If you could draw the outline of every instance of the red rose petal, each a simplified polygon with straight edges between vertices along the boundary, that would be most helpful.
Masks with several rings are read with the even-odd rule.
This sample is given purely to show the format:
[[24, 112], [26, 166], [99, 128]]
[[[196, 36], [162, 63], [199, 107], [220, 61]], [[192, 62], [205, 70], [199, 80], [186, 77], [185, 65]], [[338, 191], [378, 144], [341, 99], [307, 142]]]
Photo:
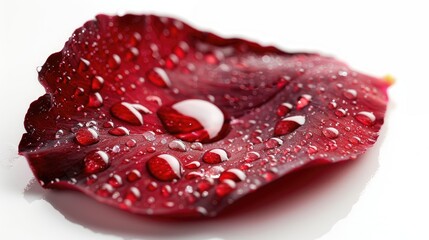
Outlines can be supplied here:
[[77, 29], [62, 51], [51, 55], [41, 69], [39, 79], [48, 93], [31, 104], [25, 119], [26, 130], [19, 147], [20, 153], [26, 157], [36, 177], [44, 187], [77, 189], [101, 202], [135, 213], [162, 215], [215, 215], [222, 209], [244, 195], [292, 171], [318, 163], [332, 163], [355, 158], [363, 153], [376, 141], [386, 111], [388, 82], [356, 72], [337, 60], [315, 54], [284, 52], [274, 47], [266, 47], [241, 39], [225, 39], [210, 33], [199, 31], [175, 19], [155, 16], [136, 15], [114, 16], [99, 15], [96, 19], [88, 22], [81, 28]]

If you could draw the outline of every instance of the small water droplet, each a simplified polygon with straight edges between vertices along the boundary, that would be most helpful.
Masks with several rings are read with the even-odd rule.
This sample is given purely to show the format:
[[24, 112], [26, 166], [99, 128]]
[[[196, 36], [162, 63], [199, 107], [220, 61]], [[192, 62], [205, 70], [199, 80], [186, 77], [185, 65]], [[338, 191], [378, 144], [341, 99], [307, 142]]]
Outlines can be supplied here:
[[127, 180], [130, 182], [134, 182], [140, 179], [141, 178], [141, 174], [139, 170], [135, 169], [132, 170], [126, 173]]
[[212, 164], [216, 164], [229, 160], [228, 153], [223, 149], [216, 148], [208, 151], [204, 153], [202, 159], [205, 163]]
[[310, 104], [312, 97], [313, 96], [306, 94], [301, 95], [298, 99], [298, 100], [296, 104], [296, 109], [299, 110], [303, 109], [304, 108]]
[[278, 106], [277, 111], [276, 109], [276, 113], [279, 117], [283, 117], [284, 116], [291, 111], [292, 107], [293, 107], [292, 104], [285, 102]]
[[139, 200], [141, 199], [141, 193], [139, 189], [135, 187], [130, 187], [124, 197], [124, 199], [130, 202], [130, 203], [134, 203]]
[[236, 187], [236, 183], [232, 180], [226, 179], [218, 185], [216, 187], [215, 191], [217, 196], [222, 198], [231, 193]]
[[104, 184], [98, 189], [96, 193], [98, 193], [96, 194], [102, 197], [107, 197], [111, 196], [114, 190], [114, 189], [111, 185], [106, 183], [107, 184]]
[[174, 140], [169, 143], [168, 147], [173, 150], [182, 152], [186, 152], [186, 146], [183, 141], [179, 140]]
[[122, 126], [118, 126], [120, 127], [116, 127], [109, 130], [108, 133], [115, 136], [122, 136], [129, 135], [130, 133], [128, 129]]
[[138, 142], [134, 139], [129, 139], [128, 141], [127, 139], [126, 146], [129, 147], [135, 147], [137, 143]]
[[191, 144], [191, 149], [200, 151], [203, 150], [203, 144], [199, 142], [195, 142]]
[[86, 60], [88, 59], [80, 58], [80, 61], [78, 67], [78, 72], [82, 73], [83, 72], [87, 71], [88, 70], [90, 65], [90, 61]]
[[193, 161], [189, 163], [184, 166], [188, 169], [196, 169], [200, 167], [201, 165], [202, 164], [198, 161]]
[[102, 89], [104, 83], [104, 79], [100, 76], [94, 76], [94, 78], [92, 80], [91, 85], [91, 89], [94, 91], [98, 91]]
[[115, 117], [133, 125], [142, 125], [143, 123], [143, 118], [142, 114], [148, 114], [152, 112], [145, 107], [140, 104], [133, 104], [126, 102], [119, 102], [115, 104], [110, 108], [110, 113]]
[[265, 143], [265, 147], [268, 149], [272, 149], [280, 146], [284, 143], [283, 142], [281, 139], [277, 138], [273, 137], [275, 138], [272, 138], [268, 139]]
[[338, 137], [339, 136], [339, 132], [336, 128], [330, 127], [328, 127], [324, 129], [323, 128], [322, 132], [324, 136], [330, 139], [334, 139]]
[[75, 137], [77, 143], [84, 146], [94, 144], [98, 142], [99, 140], [99, 135], [97, 131], [92, 128], [81, 128], [76, 132]]
[[59, 129], [55, 134], [55, 139], [59, 139], [64, 135], [64, 131], [61, 129]]
[[111, 69], [115, 69], [119, 67], [121, 63], [121, 59], [119, 55], [115, 54], [114, 54], [110, 56], [108, 60], [108, 65]]
[[351, 100], [356, 99], [357, 95], [357, 91], [353, 89], [347, 89], [347, 90], [343, 92], [343, 94], [346, 98]]
[[147, 131], [142, 134], [144, 138], [148, 141], [154, 141], [156, 138], [156, 136], [154, 132], [152, 131]]
[[339, 117], [344, 117], [346, 115], [347, 111], [344, 109], [340, 108], [340, 109], [335, 110], [335, 115]]
[[279, 136], [289, 134], [293, 132], [298, 128], [303, 125], [306, 121], [306, 120], [305, 116], [297, 115], [299, 116], [295, 116], [284, 118], [278, 122], [277, 123], [274, 130], [274, 134], [275, 136]]
[[252, 162], [257, 160], [260, 159], [260, 155], [259, 153], [254, 151], [249, 151], [251, 152], [246, 153], [245, 160], [247, 162]]
[[115, 174], [111, 176], [108, 180], [108, 185], [109, 183], [112, 187], [117, 188], [122, 186], [123, 184], [122, 179], [119, 175]]
[[88, 102], [87, 106], [89, 107], [96, 108], [101, 107], [103, 104], [103, 99], [99, 92], [94, 92], [89, 95]]
[[88, 153], [84, 159], [85, 172], [91, 174], [100, 172], [105, 170], [105, 169], [109, 167], [110, 163], [109, 156], [106, 152], [99, 150], [100, 151], [95, 151]]
[[310, 154], [314, 154], [318, 152], [318, 148], [316, 146], [310, 145], [307, 150], [307, 153]]
[[162, 106], [157, 113], [164, 127], [169, 133], [173, 134], [179, 139], [190, 142], [210, 142], [226, 135], [225, 127], [226, 127], [224, 114], [222, 112], [217, 106], [207, 101], [196, 99], [183, 100], [172, 105]]
[[358, 113], [357, 114], [355, 117], [359, 122], [367, 126], [370, 126], [374, 124], [376, 119], [375, 115], [372, 112], [362, 111]]
[[246, 174], [242, 171], [238, 169], [234, 168], [230, 169], [229, 169], [221, 173], [219, 180], [222, 182], [226, 180], [232, 180], [235, 182], [240, 182], [245, 180], [246, 178]]
[[178, 159], [171, 155], [167, 154], [160, 154], [162, 155], [155, 156], [151, 158], [147, 161], [146, 165], [149, 171], [153, 176], [159, 180], [164, 181], [171, 181], [175, 179], [180, 179], [182, 175], [183, 170], [181, 164]]
[[161, 68], [155, 67], [147, 73], [147, 78], [150, 82], [159, 87], [166, 88], [171, 86], [171, 82], [166, 72]]
[[165, 185], [161, 187], [161, 192], [162, 196], [166, 197], [170, 197], [172, 192], [172, 189], [170, 185]]
[[187, 54], [187, 53], [189, 50], [189, 45], [185, 42], [181, 41], [183, 42], [180, 42], [173, 50], [173, 51], [179, 59], [183, 59]]

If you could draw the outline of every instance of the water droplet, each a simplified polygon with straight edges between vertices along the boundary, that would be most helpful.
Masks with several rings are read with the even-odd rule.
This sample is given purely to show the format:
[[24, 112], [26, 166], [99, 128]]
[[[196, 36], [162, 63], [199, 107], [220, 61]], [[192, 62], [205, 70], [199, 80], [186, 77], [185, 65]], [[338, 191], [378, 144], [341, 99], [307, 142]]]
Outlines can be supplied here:
[[318, 152], [318, 148], [316, 146], [310, 145], [307, 150], [307, 153], [310, 154], [314, 154]]
[[375, 115], [371, 112], [362, 111], [358, 113], [357, 114], [355, 117], [359, 122], [367, 126], [370, 126], [374, 124], [376, 119]]
[[248, 162], [252, 162], [257, 160], [260, 159], [260, 155], [259, 153], [254, 151], [249, 151], [251, 152], [246, 153], [245, 161]]
[[191, 149], [200, 151], [203, 150], [203, 144], [199, 142], [195, 142], [191, 144]]
[[161, 192], [162, 196], [166, 197], [170, 197], [172, 192], [172, 189], [170, 185], [165, 185], [161, 187]]
[[92, 80], [91, 84], [91, 88], [93, 91], [97, 91], [102, 89], [104, 83], [104, 79], [100, 76], [94, 76], [94, 78]]
[[236, 187], [236, 183], [232, 180], [226, 179], [218, 185], [216, 187], [215, 191], [217, 196], [222, 198], [231, 193]]
[[135, 187], [130, 187], [130, 188], [127, 192], [123, 198], [131, 203], [133, 203], [141, 199], [141, 193], [139, 189]]
[[200, 167], [201, 165], [202, 164], [198, 161], [193, 161], [189, 163], [184, 166], [188, 169], [196, 169]]
[[324, 129], [323, 128], [322, 132], [324, 136], [330, 139], [334, 139], [338, 137], [339, 136], [339, 132], [336, 128], [330, 127], [328, 127]]
[[134, 182], [140, 179], [141, 178], [141, 174], [139, 170], [135, 169], [132, 170], [126, 173], [127, 180], [130, 182]]
[[80, 61], [78, 67], [78, 72], [82, 72], [81, 73], [86, 71], [88, 70], [90, 65], [90, 61], [86, 60], [88, 59], [80, 58]]
[[226, 134], [225, 128], [226, 128], [224, 115], [220, 109], [215, 105], [207, 101], [196, 99], [190, 99], [188, 100], [181, 101], [169, 106], [162, 106], [157, 113], [166, 130], [170, 133], [175, 135], [178, 138], [185, 141], [192, 142], [198, 141], [201, 142], [210, 142], [222, 137]]
[[265, 147], [268, 149], [272, 149], [280, 146], [284, 143], [283, 142], [281, 139], [277, 138], [272, 138], [268, 139], [265, 143]]
[[128, 141], [127, 139], [126, 146], [131, 147], [135, 147], [137, 143], [138, 142], [134, 139], [129, 139]]
[[344, 117], [346, 115], [347, 111], [344, 109], [340, 108], [340, 109], [335, 110], [335, 115], [339, 117]]
[[55, 134], [55, 139], [59, 139], [64, 135], [64, 131], [61, 129], [59, 129]]
[[332, 101], [328, 103], [328, 108], [332, 110], [332, 109], [336, 109], [338, 105], [336, 101], [334, 100], [332, 100]]
[[133, 104], [126, 102], [119, 102], [115, 104], [110, 108], [110, 110], [111, 114], [115, 117], [128, 123], [135, 125], [142, 125], [143, 123], [143, 118], [142, 114], [148, 114], [152, 112], [145, 107], [140, 104]]
[[148, 141], [154, 141], [156, 138], [156, 136], [154, 132], [152, 131], [147, 131], [142, 134], [144, 138]]
[[274, 130], [274, 134], [275, 136], [279, 136], [289, 134], [293, 132], [298, 128], [304, 124], [306, 120], [305, 117], [306, 116], [297, 115], [299, 116], [295, 116], [284, 118], [278, 122], [277, 123]]
[[171, 86], [171, 82], [167, 74], [163, 69], [156, 67], [155, 67], [147, 73], [147, 78], [150, 82], [159, 87], [166, 88]]
[[207, 178], [210, 178], [215, 179], [219, 178], [220, 174], [225, 170], [222, 166], [214, 166], [212, 167], [208, 170], [206, 172]]
[[301, 95], [298, 99], [298, 100], [296, 104], [296, 109], [299, 110], [303, 109], [304, 108], [309, 105], [310, 101], [311, 103], [312, 96], [307, 94], [305, 94]]
[[175, 179], [180, 179], [182, 175], [183, 170], [180, 162], [174, 156], [167, 154], [163, 154], [153, 157], [147, 161], [147, 167], [149, 171], [153, 176], [159, 180], [164, 181], [171, 181]]
[[357, 91], [353, 89], [347, 89], [343, 94], [346, 98], [351, 100], [356, 99], [357, 95]]
[[75, 138], [77, 142], [81, 145], [85, 145], [83, 146], [94, 144], [98, 142], [99, 140], [99, 135], [97, 131], [92, 128], [80, 128], [76, 133]]
[[104, 184], [98, 189], [96, 193], [98, 193], [96, 194], [102, 197], [107, 197], [111, 196], [114, 190], [114, 189], [111, 185], [106, 183], [107, 184]]
[[131, 48], [128, 48], [125, 54], [125, 58], [127, 61], [131, 61], [137, 59], [137, 58], [139, 55], [140, 54], [138, 48], [134, 47], [129, 47]]
[[186, 145], [182, 142], [184, 141], [178, 140], [174, 140], [170, 142], [168, 146], [170, 149], [182, 152], [186, 152]]
[[246, 178], [246, 174], [242, 171], [238, 169], [234, 168], [224, 171], [220, 176], [219, 179], [222, 182], [226, 180], [232, 180], [235, 182], [240, 182], [245, 180]]
[[183, 59], [186, 55], [189, 50], [189, 46], [185, 41], [184, 43], [183, 41], [179, 43], [173, 50], [173, 51], [179, 59]]
[[276, 113], [279, 117], [283, 117], [284, 116], [291, 111], [292, 107], [293, 107], [292, 104], [285, 102], [278, 106], [277, 111], [276, 109]]
[[99, 150], [100, 151], [94, 151], [87, 154], [84, 160], [85, 172], [90, 174], [95, 173], [97, 173], [103, 171], [107, 168], [109, 167], [110, 163], [109, 157], [107, 153], [103, 151]]
[[101, 107], [103, 104], [103, 99], [99, 92], [94, 92], [89, 95], [88, 102], [87, 106], [89, 107], [96, 108]]
[[168, 69], [174, 69], [177, 65], [179, 62], [179, 58], [174, 54], [170, 54], [165, 60], [165, 67]]
[[213, 164], [217, 164], [222, 162], [225, 161], [229, 160], [228, 153], [223, 149], [213, 149], [204, 153], [202, 159], [205, 163]]
[[109, 183], [112, 187], [117, 188], [122, 186], [123, 184], [122, 179], [119, 175], [115, 174], [111, 176], [108, 180], [108, 185]]
[[119, 67], [121, 63], [121, 59], [119, 55], [115, 54], [113, 54], [108, 60], [108, 66], [113, 69], [115, 69]]
[[109, 130], [108, 133], [115, 136], [123, 136], [128, 135], [130, 134], [128, 129], [122, 126], [118, 127], [116, 127]]

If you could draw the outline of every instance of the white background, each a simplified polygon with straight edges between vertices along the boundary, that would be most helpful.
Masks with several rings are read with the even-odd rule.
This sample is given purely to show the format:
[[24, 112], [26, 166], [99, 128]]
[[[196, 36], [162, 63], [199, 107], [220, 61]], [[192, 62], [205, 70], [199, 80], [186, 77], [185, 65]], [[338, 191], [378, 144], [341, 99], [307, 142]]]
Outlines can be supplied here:
[[[425, 1], [357, 1], [259, 1], [255, 3], [229, 1], [63, 1], [0, 1], [0, 79], [1, 83], [0, 106], [0, 239], [319, 239], [323, 240], [344, 239], [429, 239], [429, 155], [428, 93], [429, 71], [429, 16]], [[73, 31], [98, 13], [126, 13], [154, 13], [177, 17], [201, 29], [213, 31], [222, 35], [244, 37], [266, 44], [273, 44], [285, 50], [309, 50], [331, 55], [345, 61], [358, 70], [377, 76], [392, 74], [398, 82], [389, 89], [390, 100], [385, 122], [378, 143], [363, 156], [356, 161], [316, 171], [315, 177], [308, 173], [299, 187], [292, 187], [288, 178], [273, 188], [261, 192], [255, 200], [241, 208], [237, 206], [231, 213], [219, 218], [195, 221], [175, 221], [136, 216], [103, 206], [76, 192], [43, 190], [34, 180], [25, 159], [17, 155], [17, 146], [24, 130], [23, 120], [29, 104], [44, 93], [37, 80], [36, 67], [41, 66], [50, 54], [60, 50]]]

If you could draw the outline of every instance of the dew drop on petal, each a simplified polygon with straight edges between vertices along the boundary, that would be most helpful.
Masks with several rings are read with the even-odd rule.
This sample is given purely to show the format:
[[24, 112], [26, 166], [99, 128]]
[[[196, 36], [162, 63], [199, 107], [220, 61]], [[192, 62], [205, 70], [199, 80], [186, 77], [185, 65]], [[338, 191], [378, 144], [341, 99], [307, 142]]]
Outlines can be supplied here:
[[234, 180], [232, 181], [237, 182], [244, 181], [246, 178], [246, 174], [242, 171], [238, 169], [234, 168], [230, 169], [229, 169], [221, 173], [219, 180], [222, 182], [226, 180]]
[[97, 173], [103, 171], [109, 167], [110, 163], [109, 156], [106, 152], [99, 150], [100, 151], [95, 151], [88, 153], [84, 159], [84, 162], [85, 172], [90, 174]]
[[75, 138], [76, 140], [79, 144], [84, 146], [94, 144], [98, 142], [99, 140], [99, 135], [97, 131], [95, 129], [91, 128], [80, 128], [76, 133]]
[[330, 139], [334, 139], [338, 137], [339, 136], [339, 132], [336, 128], [330, 127], [328, 127], [324, 129], [323, 128], [322, 132], [324, 136]]
[[225, 135], [223, 131], [225, 127], [225, 118], [223, 112], [215, 105], [207, 101], [196, 99], [191, 99], [187, 100], [181, 101], [172, 105], [162, 106], [157, 113], [165, 129], [170, 133], [182, 140], [190, 142], [209, 142]]
[[202, 159], [205, 163], [212, 164], [216, 164], [229, 160], [228, 153], [223, 149], [216, 148], [208, 151], [204, 153]]
[[169, 154], [160, 154], [162, 155], [155, 156], [149, 159], [146, 164], [147, 168], [152, 175], [153, 176], [159, 180], [164, 181], [171, 181], [175, 179], [180, 179], [182, 175], [183, 170], [181, 164], [178, 159], [173, 156]]
[[306, 94], [301, 95], [298, 99], [298, 100], [296, 104], [296, 109], [299, 110], [303, 109], [304, 108], [310, 104], [312, 97], [313, 96]]
[[297, 115], [299, 116], [295, 116], [284, 118], [277, 122], [277, 123], [274, 130], [274, 134], [275, 136], [279, 136], [289, 134], [291, 133], [304, 124], [306, 120], [305, 117], [306, 116]]
[[159, 87], [166, 88], [171, 86], [171, 82], [166, 72], [161, 68], [155, 67], [147, 73], [147, 78], [150, 82]]
[[109, 130], [108, 133], [115, 136], [122, 136], [129, 135], [130, 133], [128, 129], [122, 126], [118, 126], [120, 127], [116, 127]]
[[376, 119], [375, 115], [372, 112], [362, 111], [358, 113], [357, 113], [355, 117], [359, 122], [367, 126], [370, 126], [374, 124]]
[[293, 107], [292, 104], [286, 102], [281, 104], [277, 107], [276, 113], [279, 117], [283, 117], [284, 116], [291, 111], [292, 107]]

